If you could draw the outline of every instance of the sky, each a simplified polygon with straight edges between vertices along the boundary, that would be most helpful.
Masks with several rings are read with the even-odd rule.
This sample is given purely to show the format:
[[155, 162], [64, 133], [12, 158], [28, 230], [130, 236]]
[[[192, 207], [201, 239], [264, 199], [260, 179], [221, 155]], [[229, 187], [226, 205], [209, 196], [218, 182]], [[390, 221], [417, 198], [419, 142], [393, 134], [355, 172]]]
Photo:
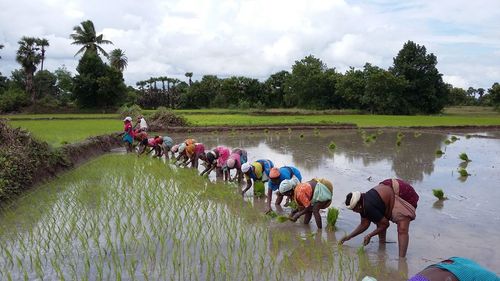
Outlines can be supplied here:
[[404, 0], [303, 0], [248, 0], [244, 1], [214, 0], [76, 0], [0, 0], [0, 43], [5, 46], [0, 52], [0, 72], [8, 77], [12, 70], [21, 68], [15, 59], [19, 39], [23, 36], [41, 37], [49, 40], [50, 45], [46, 52], [45, 68], [52, 71], [64, 66], [75, 75], [80, 55], [74, 57], [80, 46], [70, 44], [73, 27], [88, 19], [92, 20], [98, 33], [115, 44], [102, 46], [107, 51], [117, 48], [122, 49], [128, 58], [128, 66], [124, 72], [126, 84], [134, 86], [136, 82], [151, 77], [166, 76], [186, 81], [185, 72], [193, 72], [195, 81], [206, 75], [216, 75], [221, 78], [233, 76], [246, 76], [264, 81], [272, 74], [282, 70], [290, 71], [293, 64], [309, 55], [319, 58], [329, 67], [343, 73], [351, 67], [360, 68], [367, 62], [386, 69], [392, 65], [394, 58], [408, 40], [425, 46], [428, 52], [436, 55], [438, 59], [437, 67], [446, 82], [456, 87], [490, 88], [494, 82], [500, 82], [500, 0]]

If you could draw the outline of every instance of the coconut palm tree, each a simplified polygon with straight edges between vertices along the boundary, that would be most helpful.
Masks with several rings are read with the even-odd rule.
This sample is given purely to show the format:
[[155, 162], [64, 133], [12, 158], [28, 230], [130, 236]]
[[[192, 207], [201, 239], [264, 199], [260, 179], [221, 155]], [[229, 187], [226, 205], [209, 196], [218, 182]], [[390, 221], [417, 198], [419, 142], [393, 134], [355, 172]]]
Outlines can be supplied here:
[[40, 70], [43, 71], [44, 62], [45, 56], [45, 47], [49, 47], [49, 41], [47, 39], [43, 38], [39, 38], [36, 43], [41, 49], [41, 66]]
[[35, 100], [35, 92], [33, 86], [33, 75], [37, 68], [37, 65], [40, 63], [42, 55], [38, 52], [39, 48], [37, 45], [37, 38], [29, 37], [22, 37], [20, 41], [18, 41], [19, 47], [16, 56], [16, 62], [20, 63], [26, 75], [26, 92], [31, 95], [31, 101], [34, 102]]
[[189, 86], [193, 85], [192, 84], [192, 80], [191, 79], [193, 75], [193, 73], [191, 72], [187, 72], [186, 71], [185, 76], [188, 77], [189, 81]]
[[125, 54], [121, 49], [115, 49], [111, 51], [109, 58], [110, 65], [115, 68], [122, 72], [123, 72], [125, 68], [126, 68], [128, 63], [128, 59]]
[[96, 54], [101, 53], [106, 57], [108, 57], [107, 52], [99, 45], [104, 44], [113, 44], [111, 41], [103, 39], [103, 34], [97, 35], [95, 29], [93, 22], [90, 20], [81, 22], [81, 26], [77, 26], [73, 27], [74, 33], [69, 36], [74, 40], [71, 44], [78, 45], [84, 45], [75, 55], [75, 56], [83, 52], [87, 53], [88, 52], [92, 52]]

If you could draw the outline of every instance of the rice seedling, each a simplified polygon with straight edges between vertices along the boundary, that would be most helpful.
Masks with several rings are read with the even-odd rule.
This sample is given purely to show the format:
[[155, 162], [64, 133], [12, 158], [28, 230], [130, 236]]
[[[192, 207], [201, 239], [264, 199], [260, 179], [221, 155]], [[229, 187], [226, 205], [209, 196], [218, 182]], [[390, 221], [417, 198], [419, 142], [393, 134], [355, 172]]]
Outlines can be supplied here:
[[264, 133], [266, 134], [269, 133], [269, 129], [265, 128], [267, 129], [264, 129]]
[[300, 138], [304, 138], [304, 134], [300, 134]]
[[328, 146], [329, 149], [331, 150], [335, 150], [336, 148], [336, 144], [332, 141], [331, 141]]
[[337, 208], [333, 207], [328, 209], [327, 218], [327, 228], [330, 230], [334, 230], [337, 219], [338, 219], [339, 211]]
[[280, 215], [279, 214], [276, 218], [278, 222], [282, 223], [289, 220], [289, 217]]
[[257, 181], [255, 182], [254, 183], [254, 187], [253, 185], [254, 191], [254, 196], [257, 197], [261, 197], [265, 196], [265, 184], [263, 182]]
[[292, 129], [289, 127], [287, 130], [290, 135], [292, 133]]
[[466, 134], [465, 137], [466, 139], [470, 139], [472, 136], [470, 134]]
[[[269, 222], [249, 204], [243, 202], [237, 190], [221, 183], [212, 183], [201, 177], [197, 177], [192, 169], [176, 169], [156, 164], [153, 159], [139, 158], [129, 155], [107, 155], [65, 174], [53, 182], [39, 188], [0, 213], [0, 262], [3, 266], [0, 279], [85, 280], [250, 280], [277, 279], [335, 279], [340, 271], [346, 279], [356, 279], [358, 259], [353, 253], [331, 251], [331, 244], [320, 240], [314, 248], [309, 246], [316, 236], [306, 233], [306, 240], [290, 236], [289, 233], [269, 228]], [[277, 222], [281, 220], [274, 212]]]
[[278, 215], [275, 211], [271, 211], [267, 213], [266, 214], [266, 215], [272, 218], [274, 218], [278, 217]]
[[405, 135], [401, 132], [398, 132], [397, 135], [397, 139], [402, 139], [404, 136]]
[[444, 193], [442, 189], [432, 189], [433, 193], [433, 194], [438, 200], [442, 200], [447, 199], [444, 195]]
[[444, 153], [441, 149], [438, 149], [438, 151], [437, 149], [435, 153], [437, 157], [438, 155], [438, 157], [443, 155]]
[[401, 140], [397, 140], [396, 142], [396, 146], [399, 146], [397, 147], [401, 146]]
[[465, 162], [471, 162], [471, 161], [466, 153], [462, 153], [459, 155], [459, 159], [460, 159]]
[[458, 171], [461, 177], [468, 177], [470, 175], [466, 169], [464, 168], [460, 168]]
[[414, 133], [414, 138], [419, 138], [422, 134], [423, 133], [417, 132]]
[[447, 139], [443, 142], [447, 145], [448, 145], [452, 143], [449, 139]]
[[459, 140], [459, 138], [455, 136], [453, 136], [450, 138], [451, 142], [455, 142], [455, 141]]

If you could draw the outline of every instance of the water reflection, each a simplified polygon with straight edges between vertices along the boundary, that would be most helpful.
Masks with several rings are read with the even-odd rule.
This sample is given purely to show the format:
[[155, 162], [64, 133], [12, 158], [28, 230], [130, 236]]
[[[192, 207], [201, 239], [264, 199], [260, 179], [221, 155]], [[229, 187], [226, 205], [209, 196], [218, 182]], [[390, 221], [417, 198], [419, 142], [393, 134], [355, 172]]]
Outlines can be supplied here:
[[[274, 133], [255, 132], [251, 133], [228, 133], [201, 135], [197, 136], [198, 141], [203, 141], [209, 148], [218, 145], [226, 145], [230, 147], [242, 147], [248, 150], [250, 160], [261, 158], [269, 158], [281, 165], [292, 164], [309, 171], [321, 169], [329, 162], [333, 162], [339, 157], [348, 166], [361, 162], [366, 167], [382, 162], [390, 162], [393, 175], [411, 182], [422, 181], [425, 175], [429, 175], [434, 171], [435, 151], [441, 147], [442, 142], [446, 139], [446, 135], [436, 134], [427, 134], [421, 136], [408, 132], [402, 139], [400, 147], [396, 145], [398, 131], [389, 131], [382, 133], [375, 131], [361, 132], [357, 130], [317, 131], [298, 131]], [[367, 135], [377, 135], [376, 139], [366, 143], [363, 137]], [[331, 151], [327, 146], [333, 141], [336, 145], [335, 151]]]

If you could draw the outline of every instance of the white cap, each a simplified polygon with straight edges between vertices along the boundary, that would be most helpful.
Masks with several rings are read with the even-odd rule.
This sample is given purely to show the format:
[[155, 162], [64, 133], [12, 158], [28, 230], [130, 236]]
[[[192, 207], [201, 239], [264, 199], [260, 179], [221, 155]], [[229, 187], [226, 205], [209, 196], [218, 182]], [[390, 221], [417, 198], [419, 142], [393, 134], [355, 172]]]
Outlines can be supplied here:
[[279, 191], [282, 195], [283, 194], [295, 188], [299, 182], [298, 178], [297, 177], [293, 177], [290, 180], [286, 179], [281, 182], [279, 187]]
[[178, 152], [181, 153], [185, 150], [186, 146], [186, 145], [187, 144], [183, 143], [181, 144], [180, 144], [178, 148]]
[[129, 116], [128, 116], [122, 121], [132, 121], [132, 118]]
[[245, 173], [249, 171], [251, 166], [252, 165], [248, 163], [248, 162], [243, 164], [242, 163], [241, 170], [244, 174]]
[[348, 206], [347, 204], [347, 208], [351, 210], [356, 206], [360, 199], [361, 195], [362, 194], [358, 191], [354, 191], [356, 192], [352, 192], [352, 196], [350, 201], [349, 204]]

